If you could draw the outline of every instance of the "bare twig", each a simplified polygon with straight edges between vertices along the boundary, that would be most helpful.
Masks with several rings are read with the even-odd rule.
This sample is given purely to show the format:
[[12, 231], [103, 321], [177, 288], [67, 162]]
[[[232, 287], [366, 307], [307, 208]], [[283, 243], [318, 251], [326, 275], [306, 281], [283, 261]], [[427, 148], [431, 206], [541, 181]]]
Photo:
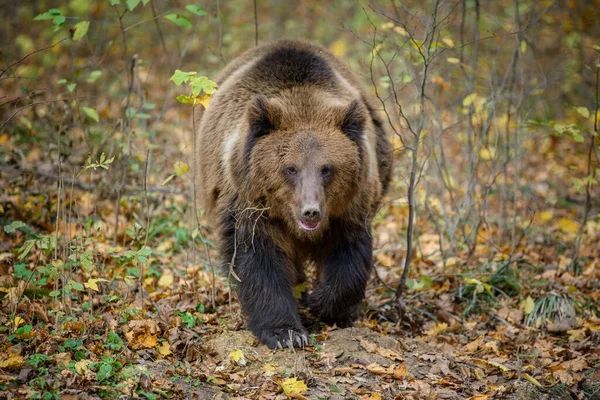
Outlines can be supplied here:
[[32, 55], [52, 48], [56, 46], [66, 40], [68, 38], [64, 38], [54, 44], [34, 51], [30, 53], [29, 53], [19, 60], [10, 65], [4, 69], [0, 71], [0, 78], [10, 69], [15, 66], [21, 63], [25, 60]]
[[591, 202], [592, 198], [591, 193], [591, 184], [595, 177], [595, 170], [593, 167], [593, 154], [597, 152], [595, 141], [599, 131], [598, 122], [598, 113], [600, 106], [600, 66], [596, 66], [596, 91], [595, 95], [596, 105], [594, 115], [594, 132], [590, 134], [590, 145], [588, 150], [586, 184], [586, 198], [583, 219], [578, 231], [572, 264], [573, 270], [578, 260], [583, 235], [591, 207]]
[[257, 0], [255, 0], [253, 1], [254, 9], [254, 13], [255, 31], [255, 45], [258, 46], [258, 39], [259, 35], [258, 34], [258, 23], [257, 4]]

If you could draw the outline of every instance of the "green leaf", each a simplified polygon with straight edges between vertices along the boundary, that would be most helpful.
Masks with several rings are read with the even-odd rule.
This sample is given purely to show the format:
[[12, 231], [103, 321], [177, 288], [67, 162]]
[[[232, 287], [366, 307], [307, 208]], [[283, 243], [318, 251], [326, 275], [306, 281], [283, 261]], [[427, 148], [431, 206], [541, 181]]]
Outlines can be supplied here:
[[93, 70], [95, 71], [90, 72], [89, 77], [88, 75], [87, 82], [89, 83], [93, 83], [97, 81], [102, 75], [102, 71], [98, 70]]
[[189, 165], [186, 163], [182, 161], [176, 161], [174, 165], [175, 173], [176, 171], [177, 176], [180, 176], [186, 174], [189, 170]]
[[179, 95], [181, 96], [177, 96], [176, 99], [177, 101], [183, 104], [194, 104], [194, 102], [193, 98], [190, 97], [185, 95]]
[[82, 21], [78, 23], [72, 28], [73, 30], [72, 41], [76, 41], [80, 40], [83, 36], [85, 36], [88, 31], [90, 23], [89, 21]]
[[71, 84], [67, 84], [67, 88], [69, 92], [73, 92], [77, 85], [76, 83], [69, 83]]
[[14, 276], [16, 279], [23, 280], [28, 280], [32, 277], [33, 273], [33, 272], [28, 269], [27, 266], [29, 264], [23, 263], [18, 263], [14, 265]]
[[590, 115], [590, 113], [587, 107], [575, 107], [575, 110], [583, 117], [587, 119]]
[[207, 15], [207, 13], [203, 7], [198, 5], [190, 4], [185, 6], [185, 9], [193, 14], [197, 15], [198, 16], [203, 16]]
[[80, 283], [73, 280], [69, 280], [68, 283], [69, 286], [78, 291], [85, 291], [84, 285]]
[[197, 97], [201, 91], [207, 94], [212, 94], [217, 87], [217, 83], [209, 79], [205, 76], [198, 77], [192, 78], [190, 83], [192, 90], [192, 96]]
[[139, 256], [150, 256], [152, 251], [148, 248], [143, 248], [139, 250], [138, 249], [137, 254]]
[[62, 14], [60, 10], [55, 8], [52, 8], [47, 11], [36, 16], [33, 20], [39, 21], [42, 20], [49, 20], [53, 19], [57, 16], [59, 16]]
[[133, 11], [137, 6], [140, 2], [140, 0], [126, 0], [126, 2], [127, 8], [131, 11]]
[[120, 4], [120, 0], [109, 0], [109, 4], [115, 6], [113, 5], [117, 5]]
[[60, 295], [60, 291], [51, 291], [49, 294], [50, 297], [58, 297]]
[[53, 22], [56, 28], [55, 31], [57, 31], [64, 23], [66, 19], [65, 16], [61, 15], [54, 17]]
[[21, 248], [20, 250], [21, 254], [20, 253], [19, 259], [22, 259], [26, 257], [32, 249], [35, 243], [35, 240], [27, 240]]
[[5, 225], [4, 227], [4, 231], [7, 233], [12, 233], [16, 230], [25, 226], [27, 225], [24, 222], [20, 221], [14, 221], [8, 225]]
[[67, 80], [63, 78], [64, 79], [59, 79], [57, 82], [57, 84], [66, 84], [67, 82]]
[[113, 368], [111, 364], [102, 363], [96, 375], [96, 379], [99, 381], [103, 381], [109, 379], [111, 376]]
[[95, 121], [95, 122], [99, 122], [99, 117], [98, 113], [95, 109], [87, 107], [82, 107], [83, 112], [91, 119]]
[[576, 142], [583, 143], [584, 141], [584, 136], [581, 135], [581, 134], [574, 132], [573, 135], [573, 137]]
[[173, 174], [169, 176], [163, 181], [162, 186], [166, 185], [169, 182], [177, 175]]
[[183, 27], [190, 28], [193, 26], [189, 19], [186, 18], [177, 14], [168, 14], [163, 17], [179, 26]]
[[183, 83], [188, 81], [192, 77], [196, 75], [196, 72], [185, 72], [178, 69], [177, 69], [170, 79], [173, 82], [178, 86], [179, 86]]

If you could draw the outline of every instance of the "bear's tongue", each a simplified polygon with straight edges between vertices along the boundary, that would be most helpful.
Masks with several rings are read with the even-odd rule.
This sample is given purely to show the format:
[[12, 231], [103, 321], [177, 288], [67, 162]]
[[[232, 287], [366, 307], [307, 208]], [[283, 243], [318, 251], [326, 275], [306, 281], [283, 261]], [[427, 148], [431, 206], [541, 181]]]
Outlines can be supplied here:
[[298, 221], [301, 228], [306, 230], [310, 230], [311, 231], [317, 229], [317, 228], [319, 224], [318, 220], [317, 222], [301, 221], [302, 220]]

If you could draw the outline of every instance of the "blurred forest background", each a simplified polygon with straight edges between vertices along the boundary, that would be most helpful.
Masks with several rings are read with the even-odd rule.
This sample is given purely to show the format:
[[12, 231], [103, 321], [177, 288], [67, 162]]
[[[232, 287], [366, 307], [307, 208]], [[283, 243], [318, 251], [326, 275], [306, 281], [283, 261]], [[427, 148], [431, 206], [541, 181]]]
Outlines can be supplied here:
[[[6, 398], [266, 398], [462, 398], [600, 399], [600, 160], [599, 156], [600, 0], [243, 1], [73, 0], [63, 2], [2, 0], [0, 15], [0, 391]], [[298, 352], [272, 355], [244, 331], [237, 303], [214, 247], [214, 235], [193, 202], [193, 127], [215, 87], [211, 81], [228, 62], [248, 48], [279, 38], [306, 38], [322, 44], [342, 59], [370, 87], [388, 124], [395, 151], [393, 186], [374, 223], [375, 269], [357, 328], [342, 330], [316, 323], [310, 325], [312, 345]]]

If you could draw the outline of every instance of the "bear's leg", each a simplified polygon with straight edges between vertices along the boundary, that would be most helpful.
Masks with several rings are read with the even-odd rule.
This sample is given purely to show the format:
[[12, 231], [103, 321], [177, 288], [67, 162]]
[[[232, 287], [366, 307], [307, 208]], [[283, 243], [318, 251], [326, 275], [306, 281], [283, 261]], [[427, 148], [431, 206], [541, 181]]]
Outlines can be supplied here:
[[[241, 281], [237, 283], [240, 302], [243, 310], [248, 315], [247, 326], [262, 343], [272, 348], [291, 347], [301, 347], [308, 343], [307, 333], [301, 323], [292, 289], [293, 280], [291, 262], [287, 256], [260, 227], [252, 226], [245, 228], [239, 224], [237, 228], [229, 226], [224, 233], [225, 258], [228, 254], [231, 260], [235, 253], [234, 268]], [[233, 248], [236, 241], [238, 248]]]
[[370, 273], [372, 265], [372, 238], [367, 229], [363, 227], [357, 227], [352, 234], [342, 231], [335, 241], [335, 246], [325, 257], [319, 275], [320, 279], [318, 284], [309, 296], [309, 306], [312, 313], [323, 321], [329, 323], [336, 323], [339, 327], [349, 326], [357, 318], [359, 306], [365, 295], [365, 289]]

